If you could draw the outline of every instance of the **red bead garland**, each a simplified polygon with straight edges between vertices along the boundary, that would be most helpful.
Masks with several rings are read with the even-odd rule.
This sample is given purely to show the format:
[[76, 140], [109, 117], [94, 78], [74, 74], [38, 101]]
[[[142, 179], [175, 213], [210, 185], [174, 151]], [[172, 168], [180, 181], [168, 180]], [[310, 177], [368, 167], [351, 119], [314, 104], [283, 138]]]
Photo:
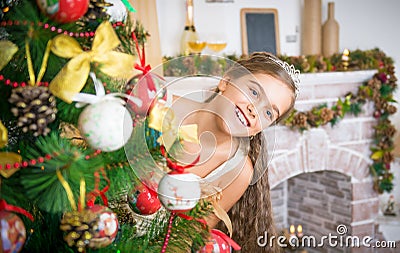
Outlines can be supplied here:
[[168, 227], [166, 235], [164, 239], [164, 243], [162, 247], [161, 253], [165, 253], [169, 242], [170, 236], [172, 229], [172, 224], [175, 217], [175, 212], [171, 212], [171, 214], [169, 220]]
[[[38, 163], [42, 163], [46, 160], [49, 160], [58, 155], [57, 153], [52, 154], [54, 155], [47, 154], [43, 157], [39, 157], [36, 159], [32, 159], [28, 161], [23, 161], [19, 163], [17, 162], [13, 164], [6, 163], [5, 165], [0, 164], [0, 170], [5, 169], [7, 170], [12, 169], [25, 168], [29, 166], [30, 165], [32, 166], [38, 164]], [[96, 150], [93, 154], [85, 156], [85, 159], [88, 160], [98, 155], [103, 151], [99, 150]]]
[[[12, 86], [14, 88], [21, 87], [25, 87], [29, 85], [25, 82], [20, 82], [12, 81], [9, 79], [7, 79], [3, 76], [5, 75], [0, 74], [0, 81], [3, 82], [4, 82], [4, 84], [8, 86]], [[39, 82], [38, 86], [43, 86], [47, 87], [49, 86], [49, 82]], [[106, 90], [106, 94], [112, 93], [111, 92], [111, 91], [107, 89]], [[108, 85], [104, 82], [103, 85], [105, 87]]]
[[[10, 86], [14, 88], [21, 87], [25, 87], [29, 85], [25, 82], [21, 82], [11, 81], [11, 80], [4, 77], [4, 75], [0, 74], [0, 80], [2, 83], [3, 81], [5, 85]], [[47, 82], [41, 82], [37, 85], [40, 86], [44, 86], [48, 87], [49, 83]]]
[[[88, 32], [70, 32], [54, 26], [49, 25], [48, 23], [38, 22], [37, 25], [44, 28], [44, 29], [48, 29], [53, 32], [60, 34], [62, 33], [71, 37], [77, 37], [75, 38], [82, 37], [94, 37], [96, 33], [92, 31]], [[17, 26], [22, 25], [26, 26], [28, 25], [32, 26], [36, 23], [25, 20], [21, 22], [17, 20], [13, 21], [14, 20], [9, 20], [7, 21], [1, 21], [0, 23], [0, 27], [11, 26]], [[5, 76], [0, 74], [0, 81], [1, 81], [5, 83], [5, 85], [11, 86], [14, 88], [20, 87], [24, 87], [28, 85], [26, 82], [19, 82], [13, 81], [4, 77]], [[113, 28], [116, 28], [120, 26], [124, 27], [125, 25], [123, 22], [119, 21], [112, 24]], [[40, 86], [48, 86], [50, 82], [41, 82], [37, 85]], [[109, 94], [111, 90], [106, 90], [106, 93]], [[104, 86], [106, 86], [106, 83], [103, 83]]]
[[[60, 34], [64, 33], [63, 34], [78, 38], [79, 37], [93, 37], [95, 36], [95, 32], [91, 31], [83, 32], [72, 32], [58, 28], [47, 23], [39, 22], [37, 24], [39, 27], [43, 27], [44, 29], [48, 29], [52, 32], [54, 32]], [[15, 26], [22, 25], [28, 25], [32, 26], [36, 24], [34, 22], [30, 22], [25, 20], [21, 22], [17, 20], [13, 21], [14, 20], [9, 20], [7, 21], [1, 21], [0, 26], [10, 26], [17, 25]], [[122, 22], [121, 21], [113, 23], [113, 28], [115, 28], [120, 26], [124, 26], [126, 25]]]
[[88, 160], [98, 155], [102, 152], [100, 149], [97, 149], [94, 153], [90, 155], [86, 155], [85, 158], [87, 160]]

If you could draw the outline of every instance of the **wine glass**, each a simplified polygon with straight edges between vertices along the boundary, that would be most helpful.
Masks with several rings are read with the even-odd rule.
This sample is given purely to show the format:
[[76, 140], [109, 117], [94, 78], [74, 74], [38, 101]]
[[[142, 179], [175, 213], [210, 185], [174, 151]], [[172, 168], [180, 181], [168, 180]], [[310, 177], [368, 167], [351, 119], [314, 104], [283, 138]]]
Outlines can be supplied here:
[[208, 37], [207, 43], [207, 47], [212, 51], [218, 54], [220, 52], [226, 48], [227, 44], [225, 34], [221, 33], [217, 33], [213, 34], [210, 34]]
[[192, 52], [196, 54], [201, 54], [201, 53], [206, 46], [207, 44], [207, 42], [199, 39], [196, 40], [188, 41], [188, 45]]

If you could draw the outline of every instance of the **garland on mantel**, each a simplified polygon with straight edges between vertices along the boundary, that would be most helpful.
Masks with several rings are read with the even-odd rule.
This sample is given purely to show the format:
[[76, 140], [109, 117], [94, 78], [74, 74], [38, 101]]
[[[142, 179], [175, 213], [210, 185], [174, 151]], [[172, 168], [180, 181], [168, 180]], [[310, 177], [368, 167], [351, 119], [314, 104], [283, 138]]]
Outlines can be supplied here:
[[373, 117], [376, 118], [377, 123], [374, 127], [374, 131], [373, 140], [371, 146], [371, 158], [373, 162], [370, 168], [374, 181], [374, 189], [380, 193], [387, 192], [391, 192], [393, 188], [393, 175], [391, 171], [391, 163], [394, 158], [392, 152], [394, 148], [393, 138], [396, 131], [395, 127], [391, 122], [389, 116], [395, 113], [397, 109], [394, 105], [393, 92], [397, 86], [397, 79], [394, 73], [394, 68], [393, 64], [385, 64], [383, 60], [376, 73], [371, 79], [359, 86], [356, 94], [350, 93], [346, 94], [343, 98], [339, 98], [333, 105], [329, 107], [325, 104], [319, 105], [308, 111], [300, 111], [294, 110], [283, 123], [287, 126], [302, 131], [311, 128], [315, 128], [330, 123], [334, 125], [347, 114], [352, 114], [356, 116], [361, 112], [362, 105], [369, 101], [374, 102], [374, 110]]
[[[336, 54], [328, 58], [313, 55], [307, 56], [280, 56], [281, 59], [293, 65], [303, 73], [311, 73], [333, 71], [351, 71], [373, 69], [378, 71], [371, 79], [359, 86], [356, 94], [348, 93], [343, 97], [339, 97], [335, 103], [330, 107], [326, 104], [322, 104], [314, 107], [308, 111], [300, 111], [294, 110], [282, 123], [292, 129], [303, 131], [311, 128], [315, 128], [328, 124], [334, 125], [347, 114], [352, 114], [356, 116], [362, 111], [362, 106], [368, 101], [374, 102], [374, 111], [373, 116], [377, 122], [374, 128], [373, 140], [371, 146], [371, 158], [373, 162], [370, 167], [371, 174], [374, 178], [374, 189], [380, 193], [387, 192], [391, 192], [393, 188], [393, 174], [391, 171], [391, 163], [394, 159], [393, 155], [394, 143], [393, 138], [396, 130], [389, 117], [397, 111], [396, 107], [392, 104], [396, 103], [393, 97], [393, 93], [397, 87], [397, 80], [394, 69], [393, 60], [385, 55], [385, 53], [376, 48], [371, 50], [357, 50], [349, 52], [348, 58], [344, 58], [342, 54]], [[168, 61], [170, 58], [164, 58], [164, 75], [169, 76], [194, 75], [209, 74], [211, 69], [217, 75], [221, 75], [227, 66], [226, 61], [219, 59], [215, 61], [211, 61], [209, 57], [196, 56], [192, 58], [182, 58], [182, 61]], [[235, 55], [228, 55], [227, 58], [234, 61], [238, 59]]]

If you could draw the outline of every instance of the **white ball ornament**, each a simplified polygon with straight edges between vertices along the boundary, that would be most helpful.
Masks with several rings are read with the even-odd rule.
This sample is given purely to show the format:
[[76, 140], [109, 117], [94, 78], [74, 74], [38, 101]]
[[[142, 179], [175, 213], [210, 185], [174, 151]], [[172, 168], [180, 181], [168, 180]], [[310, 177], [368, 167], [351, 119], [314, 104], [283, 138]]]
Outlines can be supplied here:
[[91, 147], [95, 149], [99, 149], [106, 152], [109, 152], [117, 150], [125, 145], [129, 139], [133, 130], [133, 121], [129, 112], [123, 104], [123, 100], [119, 98], [105, 96], [103, 99], [93, 104], [88, 105], [82, 112], [79, 117], [78, 123], [78, 127], [83, 136]]
[[158, 188], [158, 195], [160, 200], [166, 209], [171, 211], [182, 212], [190, 210], [195, 207], [199, 200], [201, 196], [200, 177], [192, 173], [180, 173], [178, 174], [172, 173], [163, 176], [159, 183]]

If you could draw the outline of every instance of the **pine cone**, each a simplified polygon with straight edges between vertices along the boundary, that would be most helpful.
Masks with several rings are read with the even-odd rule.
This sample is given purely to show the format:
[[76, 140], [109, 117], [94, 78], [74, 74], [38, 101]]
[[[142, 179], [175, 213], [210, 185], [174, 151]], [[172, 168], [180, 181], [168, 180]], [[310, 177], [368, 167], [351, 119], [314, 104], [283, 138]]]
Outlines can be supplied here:
[[306, 128], [308, 127], [307, 120], [307, 115], [305, 113], [301, 112], [297, 114], [296, 114], [293, 119], [293, 126], [296, 126], [300, 128]]
[[386, 136], [391, 138], [392, 137], [393, 137], [396, 132], [396, 128], [392, 125], [387, 126], [383, 131], [383, 134]]
[[194, 58], [190, 57], [185, 57], [184, 59], [183, 57], [182, 63], [183, 65], [187, 70], [185, 74], [190, 75], [195, 74], [196, 72], [196, 70]]
[[371, 88], [373, 90], [378, 90], [380, 89], [382, 84], [380, 80], [376, 77], [375, 77], [371, 79], [367, 82], [367, 86]]
[[308, 111], [306, 117], [307, 117], [307, 121], [310, 125], [314, 127], [318, 126], [317, 122], [319, 119], [318, 120], [318, 115], [316, 115], [312, 112], [314, 111]]
[[13, 89], [9, 101], [14, 106], [11, 110], [14, 116], [18, 118], [17, 126], [21, 127], [23, 132], [32, 131], [35, 137], [42, 135], [46, 136], [51, 130], [46, 126], [55, 120], [57, 111], [55, 98], [49, 91], [48, 87], [40, 86], [29, 86], [27, 87], [20, 87]]
[[389, 105], [387, 102], [381, 99], [377, 99], [377, 101], [375, 101], [375, 108], [378, 110], [387, 110], [387, 109]]
[[397, 112], [397, 108], [393, 105], [388, 105], [387, 110], [387, 111], [389, 114], [393, 114]]
[[325, 107], [321, 109], [320, 114], [322, 121], [323, 119], [323, 124], [325, 124], [331, 120], [332, 120], [334, 116], [334, 112], [330, 109]]
[[82, 19], [84, 22], [95, 21], [99, 19], [101, 20], [105, 19], [109, 19], [109, 15], [106, 8], [107, 7], [113, 6], [114, 5], [103, 0], [90, 0], [88, 10], [84, 16], [83, 15]]
[[367, 86], [360, 86], [357, 93], [357, 96], [362, 99], [370, 98], [370, 92], [369, 94], [370, 88]]
[[74, 246], [77, 247], [78, 252], [84, 252], [86, 247], [89, 245], [91, 239], [92, 239], [98, 224], [99, 216], [94, 213], [86, 210], [80, 212], [76, 211], [68, 212], [65, 213], [61, 221], [60, 229], [66, 233], [64, 239], [70, 247]]
[[383, 156], [383, 162], [386, 163], [391, 163], [394, 159], [394, 157], [392, 153], [390, 152], [385, 152]]
[[385, 150], [389, 148], [390, 147], [388, 143], [383, 141], [380, 141], [378, 145], [379, 148]]
[[128, 203], [119, 203], [114, 207], [116, 208], [112, 208], [112, 211], [117, 214], [118, 220], [121, 224], [126, 224], [135, 225], [136, 223], [136, 221], [132, 215], [132, 211], [129, 206]]
[[318, 56], [320, 57], [317, 57], [315, 64], [316, 69], [317, 67], [317, 72], [326, 72], [327, 70], [327, 65], [322, 56]]

